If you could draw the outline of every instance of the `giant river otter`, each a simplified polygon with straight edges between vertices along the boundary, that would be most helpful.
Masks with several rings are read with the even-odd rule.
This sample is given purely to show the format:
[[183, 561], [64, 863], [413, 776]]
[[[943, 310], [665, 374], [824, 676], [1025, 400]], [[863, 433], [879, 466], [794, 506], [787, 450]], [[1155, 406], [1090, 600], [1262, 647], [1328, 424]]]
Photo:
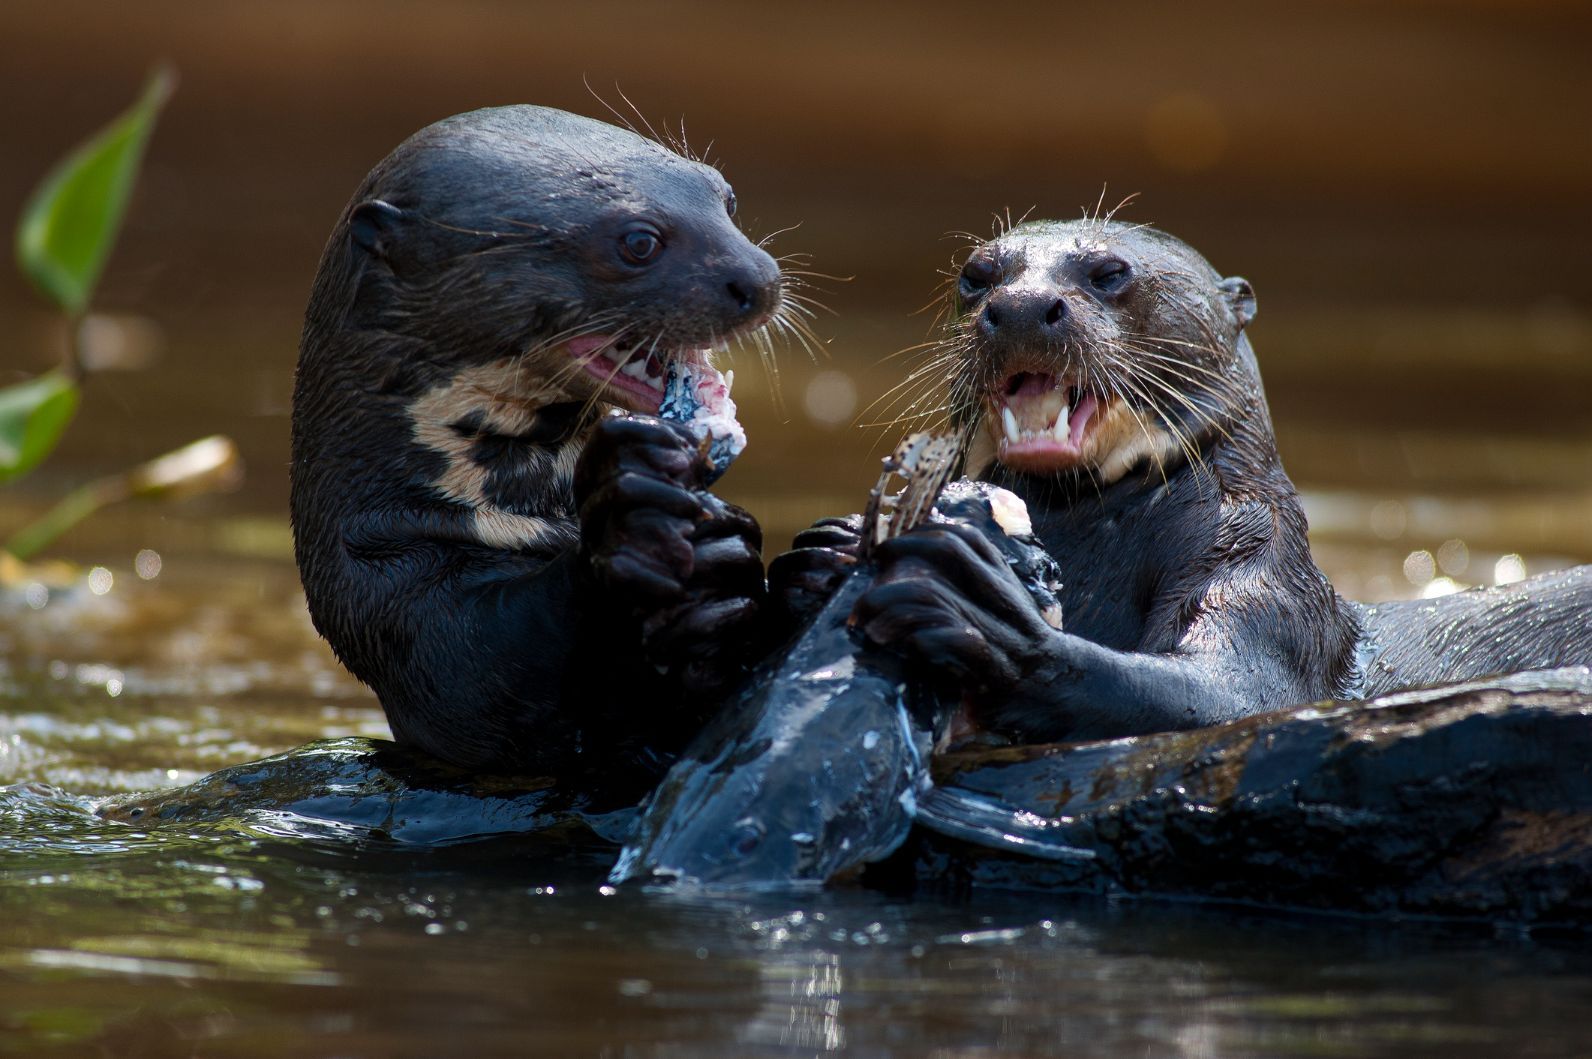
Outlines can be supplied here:
[[736, 228], [734, 195], [718, 171], [608, 124], [528, 105], [458, 114], [418, 132], [372, 170], [344, 210], [323, 253], [305, 320], [293, 408], [292, 513], [296, 552], [312, 618], [342, 661], [378, 694], [396, 737], [459, 765], [529, 773], [595, 767], [611, 786], [629, 762], [642, 790], [666, 750], [688, 737], [715, 690], [735, 676], [758, 623], [763, 587], [759, 531], [750, 517], [700, 488], [710, 473], [691, 432], [657, 419], [665, 372], [682, 364], [704, 371], [707, 351], [767, 325], [783, 303], [777, 263]]
[[[1281, 466], [1253, 352], [1243, 332], [1256, 310], [1249, 282], [1221, 276], [1185, 243], [1147, 227], [1089, 219], [1023, 224], [972, 250], [956, 282], [950, 326], [928, 373], [950, 378], [953, 416], [969, 444], [968, 471], [1024, 497], [1038, 535], [1061, 567], [1063, 630], [1052, 628], [988, 542], [964, 527], [926, 525], [878, 548], [876, 584], [857, 604], [852, 620], [873, 641], [894, 647], [964, 696], [973, 725], [1029, 742], [1101, 738], [1207, 725], [1274, 708], [1331, 697], [1350, 697], [1504, 671], [1592, 663], [1592, 567], [1429, 601], [1364, 606], [1341, 599], [1311, 559], [1299, 497]], [[770, 572], [775, 595], [794, 621], [812, 609], [854, 550], [856, 520], [830, 519], [803, 533]]]

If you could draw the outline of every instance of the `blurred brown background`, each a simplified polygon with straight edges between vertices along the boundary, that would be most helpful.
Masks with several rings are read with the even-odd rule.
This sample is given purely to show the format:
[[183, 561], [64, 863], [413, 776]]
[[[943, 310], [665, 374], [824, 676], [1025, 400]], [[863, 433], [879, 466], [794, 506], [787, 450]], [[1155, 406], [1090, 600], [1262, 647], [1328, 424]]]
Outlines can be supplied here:
[[[694, 146], [707, 145], [737, 189], [743, 223], [754, 236], [800, 223], [774, 244], [849, 282], [826, 283], [828, 356], [815, 364], [797, 349], [782, 357], [780, 411], [753, 356], [740, 359], [737, 388], [753, 444], [724, 487], [766, 521], [774, 545], [815, 516], [858, 507], [879, 455], [900, 431], [852, 425], [905, 368], [884, 356], [927, 337], [930, 314], [916, 315], [964, 242], [947, 231], [988, 232], [995, 211], [1062, 216], [1138, 193], [1121, 216], [1154, 223], [1196, 244], [1221, 271], [1246, 275], [1260, 294], [1255, 337], [1288, 465], [1303, 488], [1330, 568], [1334, 539], [1402, 555], [1466, 533], [1477, 547], [1592, 559], [1592, 134], [1592, 16], [1585, 5], [1515, 3], [1145, 4], [859, 4], [394, 2], [139, 3], [7, 0], [0, 18], [0, 217], [9, 225], [49, 164], [130, 102], [153, 64], [169, 60], [182, 80], [154, 138], [126, 231], [102, 282], [97, 309], [153, 319], [164, 339], [153, 367], [96, 375], [68, 443], [42, 471], [0, 498], [0, 531], [72, 483], [217, 431], [239, 439], [249, 468], [242, 492], [180, 509], [127, 509], [73, 535], [65, 550], [210, 547], [283, 554], [289, 397], [300, 315], [322, 241], [345, 199], [369, 166], [414, 129], [452, 112], [507, 102], [538, 102], [601, 117], [621, 88], [648, 119], [686, 128]], [[11, 268], [0, 269], [0, 384], [49, 365], [62, 336], [45, 306]], [[1342, 560], [1339, 573], [1367, 584], [1386, 574]]]

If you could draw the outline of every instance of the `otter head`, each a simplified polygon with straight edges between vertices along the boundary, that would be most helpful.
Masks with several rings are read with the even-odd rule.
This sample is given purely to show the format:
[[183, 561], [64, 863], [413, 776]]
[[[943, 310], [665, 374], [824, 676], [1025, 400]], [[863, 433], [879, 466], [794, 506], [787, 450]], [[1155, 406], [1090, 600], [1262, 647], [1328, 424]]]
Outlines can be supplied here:
[[503, 396], [612, 403], [637, 411], [657, 412], [667, 367], [672, 360], [702, 361], [709, 350], [767, 324], [781, 303], [781, 275], [775, 260], [741, 234], [733, 219], [736, 198], [718, 171], [632, 133], [591, 119], [539, 107], [514, 106], [471, 112], [440, 121], [411, 137], [373, 170], [341, 218], [323, 260], [306, 336], [307, 354], [316, 330], [344, 333], [348, 346], [382, 353], [390, 363], [360, 365], [394, 378], [369, 380], [374, 387], [414, 392], [458, 377], [462, 371], [490, 369], [538, 392]]
[[1107, 484], [1142, 464], [1163, 474], [1169, 462], [1196, 455], [1253, 390], [1253, 373], [1239, 353], [1239, 334], [1254, 314], [1255, 300], [1247, 280], [1220, 277], [1195, 251], [1174, 238], [1145, 227], [1089, 219], [1071, 222], [1038, 221], [1020, 225], [971, 251], [956, 280], [950, 338], [943, 348], [954, 367], [952, 414], [975, 440], [974, 447], [1015, 471], [1036, 474], [1080, 473]]

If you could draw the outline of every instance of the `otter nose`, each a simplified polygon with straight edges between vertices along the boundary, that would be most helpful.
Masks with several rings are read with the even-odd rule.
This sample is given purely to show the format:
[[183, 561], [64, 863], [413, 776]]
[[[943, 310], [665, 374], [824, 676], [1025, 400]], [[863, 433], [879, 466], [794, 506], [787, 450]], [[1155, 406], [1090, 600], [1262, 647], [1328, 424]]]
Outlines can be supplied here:
[[994, 338], [998, 335], [1011, 339], [1043, 339], [1057, 332], [1064, 326], [1068, 313], [1065, 301], [1053, 291], [997, 289], [989, 295], [979, 315], [977, 326], [986, 337]]
[[778, 306], [781, 295], [781, 272], [773, 258], [761, 250], [756, 250], [731, 267], [723, 278], [723, 293], [728, 313], [735, 323], [771, 315]]

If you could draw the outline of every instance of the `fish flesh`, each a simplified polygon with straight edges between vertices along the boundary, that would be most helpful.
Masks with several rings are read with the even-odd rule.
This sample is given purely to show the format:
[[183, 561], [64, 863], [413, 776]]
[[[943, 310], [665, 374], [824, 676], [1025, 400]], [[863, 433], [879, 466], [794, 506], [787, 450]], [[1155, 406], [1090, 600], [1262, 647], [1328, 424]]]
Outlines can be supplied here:
[[683, 424], [701, 440], [704, 455], [711, 469], [703, 485], [710, 485], [727, 470], [730, 464], [746, 447], [747, 436], [737, 417], [737, 409], [730, 395], [733, 379], [733, 371], [722, 374], [707, 364], [689, 365], [676, 362], [669, 365], [658, 418]]

